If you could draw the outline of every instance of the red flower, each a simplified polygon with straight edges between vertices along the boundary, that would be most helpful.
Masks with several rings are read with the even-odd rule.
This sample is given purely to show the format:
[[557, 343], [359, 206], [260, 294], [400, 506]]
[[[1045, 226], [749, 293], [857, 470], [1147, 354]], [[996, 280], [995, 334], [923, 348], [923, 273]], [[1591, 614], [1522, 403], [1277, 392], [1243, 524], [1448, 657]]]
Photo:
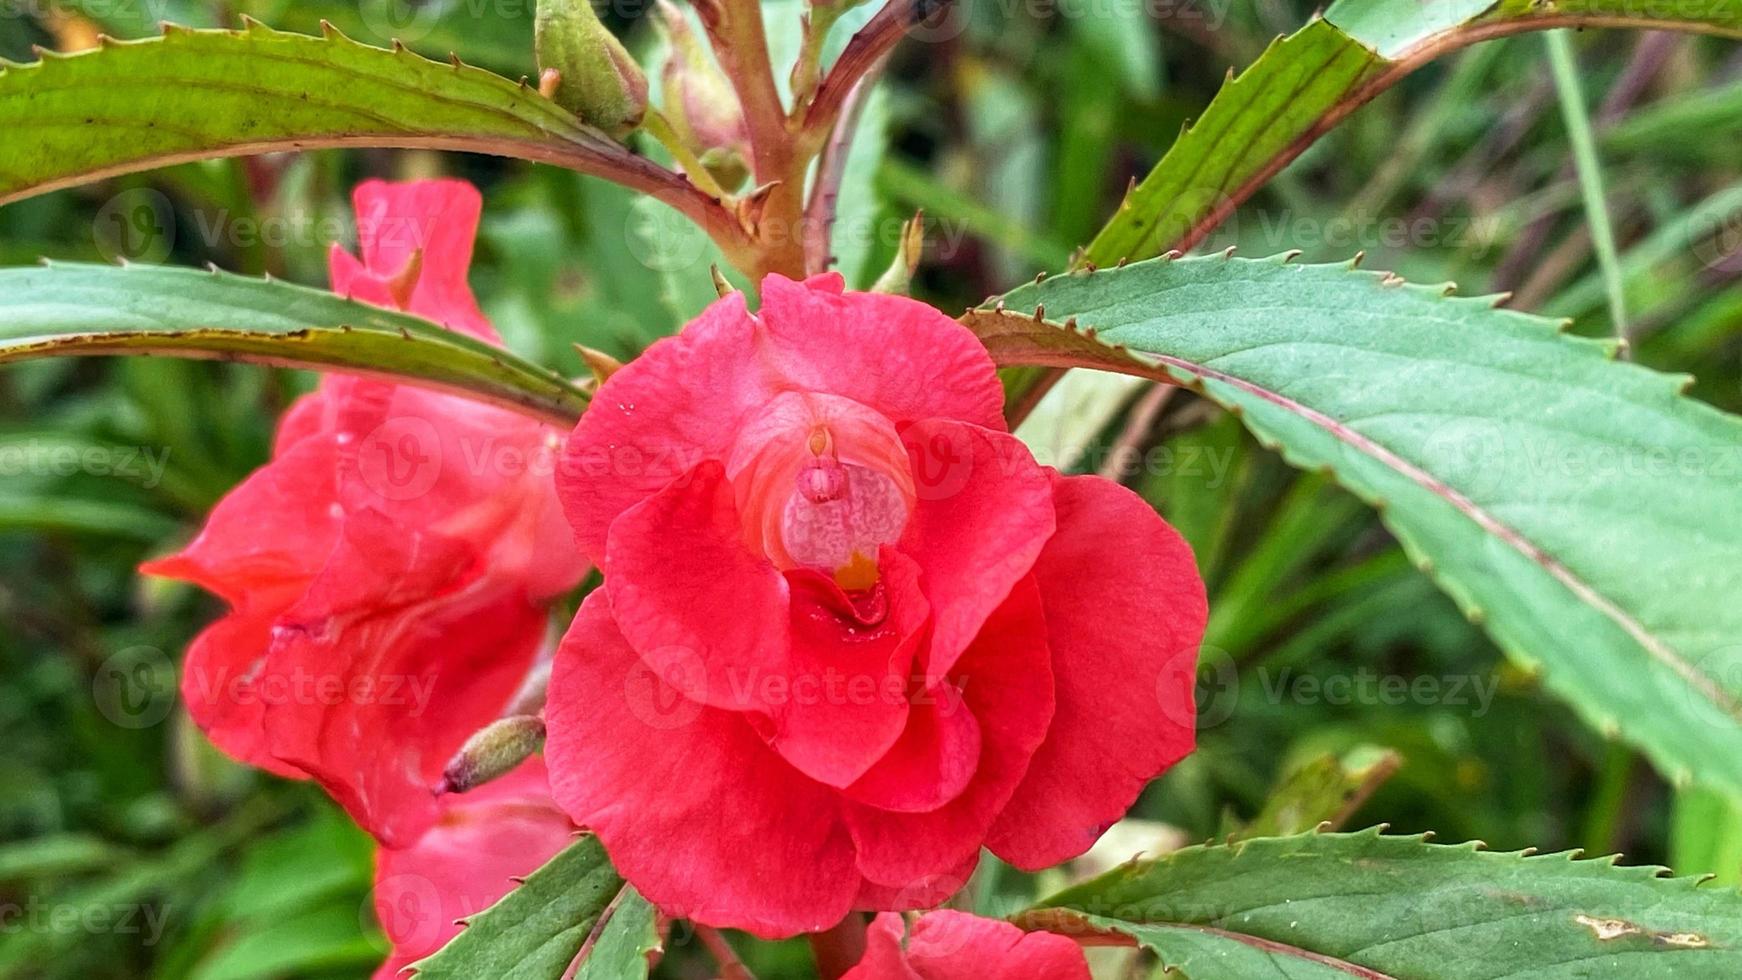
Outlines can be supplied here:
[[1022, 868], [1042, 868], [1081, 853], [1129, 807], [1143, 786], [1193, 747], [1192, 674], [1207, 608], [1189, 548], [1139, 497], [1105, 479], [1062, 476], [1040, 466], [1005, 428], [994, 365], [970, 332], [923, 304], [885, 295], [843, 294], [839, 276], [797, 283], [769, 277], [758, 316], [733, 294], [610, 378], [570, 438], [557, 481], [583, 549], [605, 569], [605, 586], [588, 597], [558, 652], [547, 711], [553, 794], [578, 823], [597, 832], [623, 874], [668, 913], [771, 937], [829, 927], [852, 908], [898, 909], [933, 905], [961, 885], [983, 845]]
[[880, 914], [868, 930], [865, 956], [840, 980], [1090, 980], [1091, 975], [1083, 951], [1069, 938], [1045, 932], [1027, 933], [1010, 923], [947, 910], [922, 915], [914, 922], [904, 945], [902, 917], [891, 913]]
[[[431, 787], [466, 737], [499, 715], [527, 674], [547, 629], [546, 603], [575, 586], [586, 568], [561, 515], [549, 476], [562, 433], [513, 413], [460, 398], [375, 380], [333, 375], [292, 407], [279, 427], [273, 459], [218, 503], [201, 534], [181, 554], [145, 564], [143, 571], [193, 581], [227, 599], [233, 611], [197, 637], [185, 659], [181, 691], [194, 719], [226, 753], [284, 776], [316, 778], [362, 825], [387, 844], [409, 844], [439, 812]], [[474, 303], [465, 279], [481, 202], [475, 189], [459, 181], [431, 181], [403, 184], [365, 183], [355, 193], [363, 261], [335, 247], [331, 261], [334, 290], [379, 305], [399, 306], [479, 338], [500, 342]]]
[[550, 798], [543, 762], [535, 756], [507, 775], [465, 795], [444, 797], [441, 818], [412, 847], [398, 850], [384, 848], [378, 853], [374, 902], [377, 917], [394, 949], [375, 974], [376, 980], [392, 980], [406, 966], [437, 951], [462, 930], [458, 920], [488, 908], [515, 887], [512, 879], [528, 876], [575, 839], [576, 831]]

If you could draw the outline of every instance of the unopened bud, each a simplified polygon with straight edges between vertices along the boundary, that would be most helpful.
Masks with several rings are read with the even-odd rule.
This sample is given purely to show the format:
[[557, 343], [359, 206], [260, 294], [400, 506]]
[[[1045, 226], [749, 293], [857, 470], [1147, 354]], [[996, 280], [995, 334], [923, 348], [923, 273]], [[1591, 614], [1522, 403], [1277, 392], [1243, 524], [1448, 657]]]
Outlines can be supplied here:
[[889, 268], [881, 275], [872, 288], [872, 292], [902, 295], [907, 295], [923, 257], [924, 241], [924, 217], [921, 211], [904, 224], [899, 249]]
[[546, 735], [543, 719], [535, 715], [516, 715], [500, 719], [473, 734], [446, 766], [438, 792], [445, 793], [464, 793], [511, 771], [541, 746]]
[[620, 138], [639, 126], [648, 106], [648, 85], [643, 71], [612, 32], [599, 19], [590, 0], [539, 0], [535, 20], [535, 52], [541, 74], [555, 71], [552, 99], [585, 122]]
[[665, 112], [677, 136], [727, 188], [736, 188], [745, 179], [750, 137], [743, 111], [731, 82], [707, 53], [682, 13], [665, 0], [659, 0], [660, 22], [670, 49], [661, 76]]

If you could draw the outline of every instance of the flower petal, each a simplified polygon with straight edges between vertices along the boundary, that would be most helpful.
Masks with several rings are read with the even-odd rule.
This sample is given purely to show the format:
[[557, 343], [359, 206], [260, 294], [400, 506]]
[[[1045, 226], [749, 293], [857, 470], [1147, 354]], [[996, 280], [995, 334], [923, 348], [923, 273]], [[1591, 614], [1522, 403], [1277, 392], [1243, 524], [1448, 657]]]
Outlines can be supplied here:
[[568, 440], [557, 476], [558, 491], [583, 551], [597, 562], [603, 561], [608, 529], [621, 514], [708, 459], [726, 459], [744, 419], [774, 396], [775, 390], [756, 352], [756, 326], [746, 311], [742, 294], [732, 293], [711, 305], [678, 335], [655, 342], [639, 357], [612, 375], [600, 388]]
[[342, 513], [333, 508], [335, 451], [330, 440], [305, 440], [294, 445], [284, 456], [255, 471], [217, 504], [197, 538], [178, 554], [141, 564], [142, 573], [188, 580], [220, 596], [235, 606], [281, 607], [294, 600], [309, 579], [318, 572], [342, 524]]
[[720, 463], [710, 460], [697, 467], [687, 480], [669, 486], [632, 508], [613, 526], [603, 568], [612, 611], [624, 638], [662, 678], [691, 698], [713, 706], [737, 709], [758, 706], [762, 679], [784, 675], [790, 643], [788, 584], [770, 562], [745, 546], [743, 526], [733, 502], [733, 490]]
[[774, 938], [827, 928], [847, 913], [861, 881], [853, 869], [851, 842], [840, 823], [835, 793], [801, 775], [769, 748], [741, 716], [690, 701], [647, 669], [613, 624], [605, 596], [597, 591], [586, 599], [556, 657], [548, 702], [546, 757], [551, 768], [554, 796], [576, 822], [596, 832], [622, 874], [667, 914]]
[[900, 912], [935, 907], [959, 893], [969, 882], [978, 866], [979, 856], [977, 852], [955, 867], [938, 873], [925, 875], [899, 886], [884, 885], [867, 880], [863, 882], [854, 902], [854, 908], [863, 910]]
[[193, 721], [222, 752], [239, 761], [287, 778], [308, 778], [306, 773], [273, 756], [263, 726], [266, 706], [256, 685], [270, 645], [272, 627], [278, 609], [236, 611], [205, 628], [191, 644], [182, 663], [181, 696]]
[[909, 690], [918, 647], [923, 640], [929, 612], [917, 583], [917, 566], [886, 547], [876, 601], [884, 606], [880, 623], [865, 625], [850, 612], [854, 604], [830, 578], [812, 571], [788, 572], [792, 598], [792, 643], [779, 685], [781, 696], [768, 709], [774, 720], [769, 743], [801, 772], [829, 786], [845, 787], [864, 775], [901, 737], [909, 716]]
[[376, 980], [393, 980], [402, 968], [437, 951], [462, 930], [458, 920], [488, 908], [515, 887], [513, 880], [532, 873], [575, 839], [575, 829], [550, 797], [543, 761], [535, 755], [510, 773], [466, 795], [443, 797], [443, 814], [435, 825], [406, 849], [383, 848], [378, 854], [374, 898], [376, 916], [394, 949], [375, 974]]
[[1059, 529], [1036, 563], [1057, 687], [1057, 706], [1052, 725], [1022, 784], [994, 826], [987, 845], [1002, 858], [1026, 870], [1048, 867], [1085, 852], [1103, 831], [1127, 811], [1146, 783], [1191, 751], [1195, 740], [1193, 692], [1196, 660], [1207, 616], [1205, 591], [1188, 544], [1135, 493], [1099, 477], [1053, 475]]
[[876, 916], [866, 931], [866, 947], [864, 955], [858, 963], [841, 976], [839, 980], [926, 980], [908, 964], [903, 946], [906, 928], [902, 916], [894, 912], [885, 912]]
[[[1053, 712], [1053, 681], [1039, 594], [1033, 582], [1025, 581], [995, 613], [956, 666], [962, 686], [939, 685], [931, 712], [947, 721], [954, 714], [971, 714], [980, 735], [973, 779], [959, 795], [929, 812], [901, 813], [850, 800], [843, 811], [856, 845], [858, 867], [868, 880], [907, 889], [974, 858], [999, 814], [1023, 778], [1032, 757], [1045, 738]], [[914, 794], [925, 792], [920, 772], [912, 772]]]
[[497, 343], [500, 338], [478, 308], [467, 280], [482, 205], [480, 192], [464, 180], [440, 179], [405, 182], [366, 181], [352, 191], [363, 267], [335, 262], [330, 270], [334, 291], [369, 302], [380, 303], [372, 286], [366, 295], [358, 280], [374, 280], [377, 286], [403, 273], [416, 254], [418, 263], [415, 285], [404, 308], [460, 332]]
[[1028, 573], [1054, 529], [1052, 490], [1046, 474], [1019, 439], [1004, 433], [946, 419], [930, 419], [905, 427], [901, 436], [909, 451], [918, 502], [898, 548], [921, 565], [923, 587], [934, 611], [935, 623], [927, 670], [929, 678], [943, 677], [989, 617]]
[[925, 980], [1090, 980], [1091, 976], [1083, 950], [1070, 938], [1046, 932], [1026, 932], [1005, 921], [985, 918], [951, 910], [940, 910], [923, 915], [913, 925], [907, 948], [907, 959]]
[[273, 754], [314, 776], [363, 826], [388, 846], [403, 846], [428, 827], [439, 811], [432, 790], [445, 764], [471, 734], [500, 715], [528, 673], [544, 633], [547, 614], [521, 591], [480, 574], [477, 556], [463, 543], [404, 527], [377, 513], [366, 512], [352, 516], [326, 567], [301, 600], [281, 617], [260, 686], [266, 704], [265, 727]]
[[842, 294], [835, 279], [799, 283], [775, 274], [763, 279], [760, 318], [766, 326], [775, 367], [793, 389], [833, 393], [870, 406], [897, 424], [935, 417], [952, 418], [1004, 432], [1003, 393], [989, 354], [969, 330], [929, 305], [901, 296], [858, 292]]

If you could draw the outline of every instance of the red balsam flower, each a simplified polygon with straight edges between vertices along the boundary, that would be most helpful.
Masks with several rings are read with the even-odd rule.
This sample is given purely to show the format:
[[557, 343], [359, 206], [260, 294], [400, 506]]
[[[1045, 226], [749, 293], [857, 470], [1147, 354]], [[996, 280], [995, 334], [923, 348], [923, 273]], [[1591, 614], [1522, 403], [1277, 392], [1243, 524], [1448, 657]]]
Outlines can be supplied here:
[[[232, 611], [197, 637], [185, 659], [181, 692], [195, 721], [228, 755], [284, 776], [315, 778], [370, 832], [389, 846], [407, 846], [440, 812], [432, 787], [466, 737], [498, 716], [526, 676], [546, 633], [548, 601], [577, 585], [586, 567], [565, 525], [549, 474], [562, 433], [518, 414], [463, 398], [365, 378], [331, 375], [290, 409], [278, 431], [272, 460], [218, 503], [201, 534], [182, 553], [144, 565], [143, 571], [192, 581], [227, 599]], [[480, 210], [479, 192], [461, 181], [367, 182], [355, 191], [362, 261], [335, 246], [330, 260], [333, 290], [362, 301], [408, 310], [480, 339], [499, 343], [465, 281]]]
[[1063, 476], [1038, 464], [1004, 424], [1001, 389], [986, 351], [964, 327], [912, 299], [844, 292], [833, 274], [802, 283], [769, 276], [758, 315], [735, 293], [610, 377], [569, 439], [557, 483], [584, 552], [605, 570], [605, 585], [588, 597], [558, 652], [547, 710], [553, 795], [577, 823], [597, 832], [623, 874], [667, 913], [774, 937], [830, 927], [852, 908], [899, 909], [933, 905], [962, 885], [983, 846], [1022, 868], [1044, 868], [1084, 852], [1154, 778], [1193, 747], [1193, 671], [1206, 615], [1205, 594], [1187, 545], [1140, 498], [1106, 479]]
[[375, 913], [393, 949], [375, 975], [375, 980], [393, 980], [402, 968], [438, 951], [463, 929], [458, 921], [487, 909], [515, 887], [515, 881], [536, 870], [575, 839], [576, 831], [550, 798], [543, 761], [535, 756], [508, 774], [466, 795], [442, 797], [442, 811], [436, 823], [411, 846], [402, 850], [383, 849], [378, 853], [374, 898]]
[[1081, 948], [1068, 938], [1044, 932], [1027, 933], [1010, 923], [944, 909], [917, 917], [905, 939], [901, 915], [881, 913], [867, 931], [865, 957], [840, 980], [1090, 980], [1091, 974]]

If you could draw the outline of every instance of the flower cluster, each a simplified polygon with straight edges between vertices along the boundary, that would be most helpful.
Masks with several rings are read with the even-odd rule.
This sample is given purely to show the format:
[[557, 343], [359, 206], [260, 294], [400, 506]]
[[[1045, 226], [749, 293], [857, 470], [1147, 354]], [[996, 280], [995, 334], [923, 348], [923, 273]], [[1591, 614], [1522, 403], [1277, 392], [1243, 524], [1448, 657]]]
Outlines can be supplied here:
[[[384, 843], [383, 880], [436, 864], [421, 880], [492, 899], [560, 846], [575, 825], [597, 834], [622, 874], [667, 914], [773, 937], [829, 928], [855, 909], [897, 911], [937, 905], [963, 885], [984, 847], [1020, 868], [1041, 869], [1082, 853], [1129, 808], [1145, 784], [1193, 748], [1193, 673], [1207, 609], [1190, 550], [1141, 498], [1109, 481], [1042, 468], [1006, 427], [995, 367], [970, 332], [926, 305], [901, 297], [846, 292], [838, 275], [764, 279], [757, 310], [736, 292], [611, 376], [563, 447], [556, 475], [463, 466], [468, 442], [555, 447], [561, 435], [506, 411], [375, 380], [331, 377], [286, 416], [272, 462], [229, 495], [188, 550], [147, 567], [206, 585], [233, 608], [189, 650], [184, 693], [196, 720], [226, 752], [281, 774], [315, 778]], [[333, 289], [363, 301], [409, 310], [494, 343], [464, 281], [479, 200], [465, 184], [364, 185], [357, 193], [362, 260], [334, 251]], [[545, 711], [547, 752], [472, 797], [437, 796], [430, 788], [465, 737], [500, 715], [537, 658], [551, 600], [575, 588], [589, 562], [604, 571], [556, 651]], [[953, 976], [940, 949], [991, 944], [1041, 957], [1070, 953], [1004, 925], [941, 914], [919, 919], [903, 952], [900, 917], [879, 917], [860, 976]], [[402, 676], [425, 684], [421, 710], [372, 698], [279, 698], [262, 694], [298, 670], [345, 683]], [[402, 962], [447, 938], [391, 925], [403, 887], [379, 896]], [[515, 799], [532, 807], [500, 819], [493, 808]]]

